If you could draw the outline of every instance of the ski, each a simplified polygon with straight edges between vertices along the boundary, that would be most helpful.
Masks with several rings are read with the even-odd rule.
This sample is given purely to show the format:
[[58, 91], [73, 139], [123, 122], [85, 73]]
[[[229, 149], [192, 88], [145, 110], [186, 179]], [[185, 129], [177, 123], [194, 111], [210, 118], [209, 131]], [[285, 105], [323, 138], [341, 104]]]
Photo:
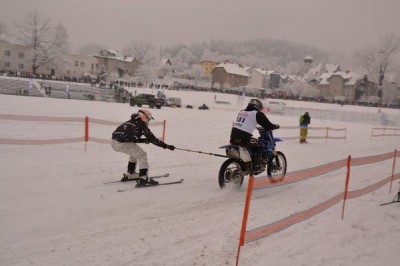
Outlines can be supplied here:
[[116, 191], [121, 192], [122, 192], [137, 188], [145, 188], [161, 186], [166, 185], [180, 184], [183, 183], [184, 179], [180, 179], [179, 181], [174, 181], [170, 182], [160, 183], [156, 185], [150, 185], [150, 184], [145, 186], [135, 187], [128, 188], [124, 189], [120, 189]]
[[[131, 179], [129, 180], [123, 181], [119, 180], [113, 181], [103, 182], [103, 184], [121, 183], [129, 182], [132, 181], [136, 181], [135, 179]], [[150, 179], [165, 178], [169, 176], [169, 173], [167, 173], [165, 174], [153, 176], [150, 176]]]

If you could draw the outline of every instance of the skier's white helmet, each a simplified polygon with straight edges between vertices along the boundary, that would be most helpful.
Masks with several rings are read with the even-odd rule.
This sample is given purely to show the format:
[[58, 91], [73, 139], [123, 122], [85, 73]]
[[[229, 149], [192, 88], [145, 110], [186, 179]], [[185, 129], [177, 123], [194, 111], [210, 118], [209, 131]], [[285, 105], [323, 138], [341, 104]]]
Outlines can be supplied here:
[[138, 114], [142, 120], [143, 121], [147, 123], [149, 123], [150, 120], [154, 119], [150, 111], [149, 111], [145, 109], [140, 109], [138, 112]]

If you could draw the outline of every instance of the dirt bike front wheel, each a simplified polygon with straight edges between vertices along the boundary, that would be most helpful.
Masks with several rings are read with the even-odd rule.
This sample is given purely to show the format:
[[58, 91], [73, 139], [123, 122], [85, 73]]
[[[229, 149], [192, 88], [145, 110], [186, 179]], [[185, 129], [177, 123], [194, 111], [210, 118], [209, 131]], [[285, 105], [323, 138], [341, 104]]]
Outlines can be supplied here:
[[284, 179], [287, 169], [287, 161], [285, 156], [282, 152], [278, 151], [277, 150], [276, 155], [274, 155], [271, 160], [270, 158], [268, 161], [267, 169], [267, 173], [268, 177], [271, 182], [276, 182], [281, 181]]
[[219, 185], [221, 189], [225, 188], [227, 186], [234, 187], [238, 189], [242, 186], [244, 175], [245, 166], [243, 162], [237, 159], [231, 158], [227, 160], [221, 165], [219, 173], [218, 178]]

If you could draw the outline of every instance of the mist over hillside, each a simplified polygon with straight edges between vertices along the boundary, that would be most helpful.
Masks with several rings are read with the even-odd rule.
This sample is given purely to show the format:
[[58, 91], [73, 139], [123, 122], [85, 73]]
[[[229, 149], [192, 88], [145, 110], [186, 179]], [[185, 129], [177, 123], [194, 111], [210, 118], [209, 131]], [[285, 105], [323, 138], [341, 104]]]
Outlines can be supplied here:
[[318, 62], [325, 62], [341, 56], [334, 52], [329, 52], [326, 50], [316, 47], [298, 43], [290, 42], [285, 40], [268, 38], [266, 39], [257, 39], [242, 41], [212, 40], [200, 43], [188, 44], [181, 44], [162, 48], [161, 52], [164, 57], [175, 58], [182, 56], [183, 52], [187, 56], [192, 57], [192, 61], [210, 60], [220, 62], [227, 60], [246, 66], [270, 68], [272, 69], [283, 70], [292, 62], [301, 62], [305, 56], [310, 55]]

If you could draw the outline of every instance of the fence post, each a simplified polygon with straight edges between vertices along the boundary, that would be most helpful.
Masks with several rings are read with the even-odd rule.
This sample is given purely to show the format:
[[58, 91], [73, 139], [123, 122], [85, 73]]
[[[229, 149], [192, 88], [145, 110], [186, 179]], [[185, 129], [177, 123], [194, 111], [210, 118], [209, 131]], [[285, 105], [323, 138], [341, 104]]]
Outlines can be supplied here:
[[328, 136], [329, 132], [328, 134], [329, 130], [329, 127], [327, 127], [326, 132], [326, 144], [327, 142]]
[[249, 178], [248, 187], [247, 189], [246, 200], [244, 208], [244, 212], [243, 217], [241, 230], [240, 237], [237, 254], [236, 262], [236, 266], [238, 266], [239, 259], [240, 253], [240, 247], [244, 245], [244, 237], [246, 229], [248, 214], [250, 206], [251, 195], [252, 193], [254, 180], [254, 176], [250, 174]]
[[84, 134], [85, 147], [85, 151], [86, 151], [87, 145], [87, 143], [89, 139], [89, 118], [87, 115], [85, 118]]
[[162, 137], [162, 141], [165, 141], [165, 137], [166, 125], [166, 120], [164, 120], [163, 123], [163, 130]]
[[345, 203], [347, 198], [348, 190], [350, 175], [351, 156], [349, 154], [347, 161], [347, 170], [345, 186], [344, 196], [343, 200], [342, 215], [342, 220], [344, 219], [344, 215]]
[[392, 190], [392, 184], [394, 177], [394, 173], [396, 162], [397, 149], [395, 149], [394, 152], [394, 156], [392, 169], [392, 173], [389, 192], [390, 194]]

